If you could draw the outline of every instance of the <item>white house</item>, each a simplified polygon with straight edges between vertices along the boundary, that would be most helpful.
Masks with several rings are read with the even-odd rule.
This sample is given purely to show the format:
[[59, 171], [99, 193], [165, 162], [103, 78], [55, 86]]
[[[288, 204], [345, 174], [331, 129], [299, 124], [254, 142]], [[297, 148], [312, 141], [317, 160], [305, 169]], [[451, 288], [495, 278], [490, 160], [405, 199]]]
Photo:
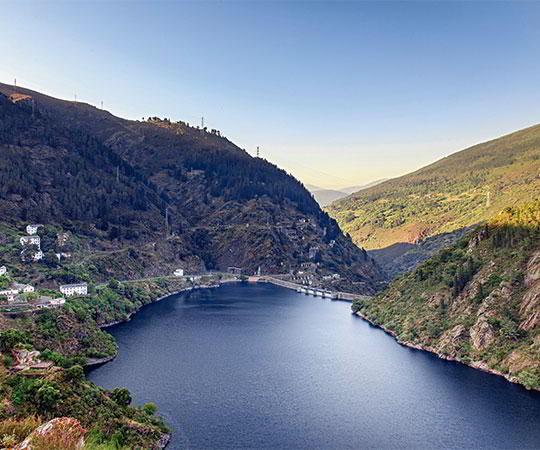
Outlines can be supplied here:
[[16, 292], [19, 293], [33, 293], [35, 290], [33, 286], [26, 284], [17, 283], [13, 283], [12, 288], [18, 291]]
[[3, 275], [5, 275], [7, 273], [7, 269], [6, 266], [0, 266], [0, 276]]
[[30, 224], [26, 226], [26, 231], [28, 235], [35, 235], [37, 232], [39, 227], [43, 225], [40, 224]]
[[19, 291], [13, 288], [9, 288], [0, 291], [0, 296], [6, 296], [8, 297], [16, 295], [20, 292]]
[[179, 277], [185, 276], [184, 275], [184, 270], [182, 269], [176, 269], [174, 272], [174, 276]]
[[21, 236], [20, 241], [21, 245], [25, 246], [32, 245], [40, 246], [40, 236], [36, 235], [32, 235], [30, 236]]
[[54, 298], [49, 301], [49, 305], [52, 307], [61, 306], [65, 304], [65, 299], [63, 298]]
[[68, 297], [72, 296], [81, 295], [87, 295], [87, 283], [77, 283], [75, 284], [61, 285], [59, 289], [61, 293]]

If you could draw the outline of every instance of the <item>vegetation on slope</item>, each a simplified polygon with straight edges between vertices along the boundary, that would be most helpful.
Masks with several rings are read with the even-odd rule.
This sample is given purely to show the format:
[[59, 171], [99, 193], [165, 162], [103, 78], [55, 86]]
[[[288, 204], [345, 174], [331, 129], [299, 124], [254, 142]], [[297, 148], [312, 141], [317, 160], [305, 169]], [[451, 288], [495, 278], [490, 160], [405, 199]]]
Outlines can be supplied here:
[[[183, 279], [158, 279], [124, 283], [112, 281], [105, 286], [98, 286], [89, 297], [68, 299], [64, 307], [19, 314], [12, 317], [5, 316], [0, 319], [0, 437], [0, 446], [11, 446], [23, 440], [29, 433], [31, 427], [55, 417], [71, 417], [76, 419], [88, 430], [87, 449], [156, 448], [168, 431], [161, 418], [155, 415], [156, 407], [150, 404], [139, 407], [130, 406], [131, 397], [127, 389], [119, 388], [108, 391], [92, 384], [85, 379], [82, 366], [96, 358], [107, 358], [116, 356], [117, 348], [113, 338], [98, 327], [111, 323], [128, 319], [130, 315], [159, 296], [165, 295], [190, 286], [189, 282]], [[54, 362], [54, 369], [19, 372], [11, 370], [15, 362], [11, 352], [15, 347], [41, 350], [40, 358]]]
[[354, 311], [394, 334], [399, 341], [432, 351], [443, 357], [455, 359], [474, 366], [503, 374], [509, 379], [532, 389], [540, 389], [540, 200], [519, 207], [507, 208], [483, 226], [419, 266], [416, 270], [397, 279], [382, 293], [370, 300], [356, 302], [353, 306]]
[[396, 243], [414, 243], [424, 238], [482, 223], [504, 208], [528, 201], [540, 193], [540, 124], [491, 141], [477, 145], [442, 159], [415, 172], [361, 191], [331, 205], [328, 210], [338, 221], [343, 230], [351, 235], [355, 243], [369, 249], [383, 248]]
[[[190, 127], [187, 123], [154, 118], [144, 121], [124, 120], [86, 104], [62, 101], [32, 91], [0, 84], [0, 147], [3, 157], [0, 163], [0, 212], [3, 222], [16, 226], [27, 221], [57, 226], [85, 239], [87, 249], [93, 252], [109, 252], [110, 267], [119, 266], [113, 261], [122, 260], [122, 265], [135, 266], [139, 272], [128, 276], [151, 275], [164, 253], [168, 259], [167, 270], [176, 265], [190, 270], [225, 269], [229, 266], [243, 267], [248, 274], [260, 268], [265, 273], [286, 273], [297, 268], [309, 259], [310, 248], [315, 247], [324, 255], [319, 266], [324, 276], [336, 269], [343, 277], [365, 292], [373, 291], [380, 277], [378, 268], [369, 257], [342, 234], [336, 222], [323, 212], [308, 191], [297, 180], [267, 161], [252, 157], [216, 132]], [[146, 252], [137, 256], [122, 251], [127, 246], [144, 248]], [[276, 250], [268, 254], [253, 250], [272, 246]], [[122, 273], [108, 273], [123, 279]]]

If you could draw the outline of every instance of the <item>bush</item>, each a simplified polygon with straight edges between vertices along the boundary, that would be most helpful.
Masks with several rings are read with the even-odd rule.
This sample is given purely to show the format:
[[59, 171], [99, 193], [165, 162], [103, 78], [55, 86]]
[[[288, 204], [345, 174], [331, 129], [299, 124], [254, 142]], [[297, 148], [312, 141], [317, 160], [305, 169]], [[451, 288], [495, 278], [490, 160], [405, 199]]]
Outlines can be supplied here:
[[149, 415], [154, 415], [157, 411], [157, 407], [155, 403], [151, 402], [144, 404], [142, 408], [144, 413], [148, 414]]
[[60, 391], [50, 383], [45, 382], [38, 390], [36, 395], [36, 399], [39, 405], [45, 410], [50, 409], [56, 405], [61, 396]]
[[83, 367], [79, 365], [75, 365], [66, 370], [66, 376], [69, 380], [74, 381], [80, 381], [84, 379], [85, 375]]
[[528, 389], [536, 389], [540, 388], [540, 375], [538, 371], [528, 370], [524, 370], [519, 373], [517, 377], [520, 382]]
[[131, 395], [128, 389], [124, 388], [115, 388], [111, 393], [111, 399], [121, 406], [129, 406], [132, 400]]
[[25, 332], [15, 329], [10, 329], [0, 332], [0, 352], [9, 352], [16, 346], [20, 344], [30, 344], [31, 342], [29, 335]]

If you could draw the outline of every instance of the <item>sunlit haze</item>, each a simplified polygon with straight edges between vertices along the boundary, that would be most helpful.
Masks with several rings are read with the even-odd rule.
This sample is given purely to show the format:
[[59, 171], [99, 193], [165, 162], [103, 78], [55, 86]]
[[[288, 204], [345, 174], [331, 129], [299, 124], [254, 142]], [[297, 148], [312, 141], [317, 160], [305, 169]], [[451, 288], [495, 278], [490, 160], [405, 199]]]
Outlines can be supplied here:
[[401, 175], [467, 146], [540, 122], [540, 57], [540, 3], [433, 3], [429, 2], [371, 3], [235, 3], [125, 2], [92, 4], [79, 2], [2, 2], [0, 81], [27, 87], [55, 96], [101, 105], [115, 115], [135, 119], [155, 115], [199, 124], [203, 115], [207, 126], [216, 129], [253, 155], [260, 145], [261, 156], [281, 166], [306, 183], [327, 187], [343, 187]]

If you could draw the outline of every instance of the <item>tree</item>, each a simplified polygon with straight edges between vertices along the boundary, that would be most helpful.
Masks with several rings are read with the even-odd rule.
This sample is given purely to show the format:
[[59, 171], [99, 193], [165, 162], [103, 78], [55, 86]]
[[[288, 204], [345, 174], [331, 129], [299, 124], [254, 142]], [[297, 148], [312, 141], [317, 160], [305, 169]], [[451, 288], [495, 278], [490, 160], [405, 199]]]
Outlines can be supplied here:
[[49, 409], [55, 406], [61, 396], [60, 391], [55, 387], [51, 384], [47, 383], [38, 389], [36, 396], [38, 404], [44, 409]]
[[80, 381], [84, 379], [85, 375], [83, 367], [79, 365], [73, 365], [73, 366], [66, 370], [66, 375], [69, 380], [76, 381]]
[[111, 393], [111, 399], [121, 406], [127, 406], [131, 403], [132, 399], [131, 395], [128, 389], [124, 388], [115, 388]]
[[9, 329], [4, 331], [0, 332], [0, 351], [5, 352], [9, 352], [16, 346], [20, 344], [30, 344], [30, 339], [27, 333], [16, 329]]
[[157, 409], [156, 403], [150, 402], [143, 405], [143, 412], [149, 415], [153, 415], [156, 413]]

